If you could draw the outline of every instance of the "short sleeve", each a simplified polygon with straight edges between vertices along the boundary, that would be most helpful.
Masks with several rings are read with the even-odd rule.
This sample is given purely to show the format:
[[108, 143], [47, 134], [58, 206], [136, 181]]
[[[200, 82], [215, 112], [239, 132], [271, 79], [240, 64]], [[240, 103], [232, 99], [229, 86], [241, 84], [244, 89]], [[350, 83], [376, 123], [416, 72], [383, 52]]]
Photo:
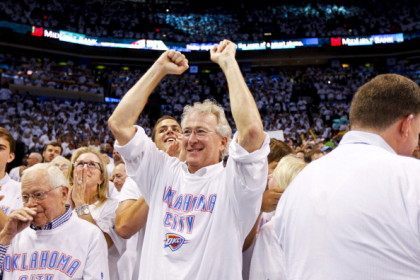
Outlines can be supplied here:
[[124, 183], [120, 192], [119, 198], [119, 202], [122, 202], [128, 200], [136, 200], [142, 196], [140, 191], [137, 185], [134, 180], [129, 177], [128, 176], [126, 180]]
[[121, 147], [116, 141], [115, 148], [121, 155], [125, 163], [128, 176], [132, 178], [136, 183], [147, 202], [149, 202], [154, 190], [153, 188], [155, 180], [159, 175], [160, 171], [165, 168], [167, 161], [175, 159], [170, 157], [162, 151], [158, 150], [155, 144], [145, 133], [144, 129], [138, 126], [136, 127], [137, 131], [133, 138], [125, 145]]
[[107, 199], [104, 205], [99, 209], [93, 209], [97, 206], [93, 205], [90, 205], [91, 214], [97, 225], [103, 232], [108, 234], [112, 240], [115, 246], [120, 254], [125, 250], [125, 244], [126, 244], [125, 240], [120, 237], [116, 232], [114, 228], [115, 224], [116, 210], [118, 206], [118, 201], [114, 199]]
[[229, 174], [227, 181], [227, 189], [233, 205], [235, 205], [235, 211], [242, 235], [246, 236], [253, 226], [260, 211], [262, 196], [264, 190], [267, 182], [268, 171], [267, 156], [269, 152], [269, 138], [267, 133], [261, 148], [250, 153], [237, 143], [237, 135], [236, 133], [230, 144], [229, 151], [229, 158], [226, 167], [226, 173]]

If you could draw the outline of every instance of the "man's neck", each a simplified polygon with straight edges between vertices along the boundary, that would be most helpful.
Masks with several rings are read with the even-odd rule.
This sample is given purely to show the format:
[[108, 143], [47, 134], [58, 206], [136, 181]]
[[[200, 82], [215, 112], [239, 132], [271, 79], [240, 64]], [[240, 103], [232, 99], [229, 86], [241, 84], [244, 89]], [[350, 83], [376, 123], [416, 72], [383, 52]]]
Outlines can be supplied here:
[[[66, 205], [61, 212], [60, 214], [53, 218], [49, 221], [46, 223], [42, 225], [39, 225], [31, 224], [31, 227], [34, 229], [42, 229], [49, 225], [52, 227], [48, 229], [52, 229], [60, 225], [60, 223], [54, 223], [53, 225], [53, 222], [61, 217], [67, 212], [68, 208]], [[67, 217], [66, 220], [68, 219]]]
[[385, 129], [379, 129], [363, 127], [358, 127], [356, 126], [351, 128], [353, 130], [365, 132], [372, 133], [380, 136], [394, 151], [398, 153], [398, 142], [396, 138], [397, 138], [395, 132], [395, 128], [391, 126]]

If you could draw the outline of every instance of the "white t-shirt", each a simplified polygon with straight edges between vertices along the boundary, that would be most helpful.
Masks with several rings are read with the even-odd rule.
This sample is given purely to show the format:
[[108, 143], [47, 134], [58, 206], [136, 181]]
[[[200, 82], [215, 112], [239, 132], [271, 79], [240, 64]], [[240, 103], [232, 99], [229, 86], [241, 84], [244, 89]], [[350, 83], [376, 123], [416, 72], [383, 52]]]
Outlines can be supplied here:
[[[242, 253], [243, 263], [242, 274], [243, 280], [247, 280], [250, 279], [251, 262], [254, 257], [254, 252], [257, 241], [257, 238], [259, 238], [259, 234], [258, 234], [262, 226], [271, 220], [275, 213], [275, 211], [273, 211], [268, 213], [266, 212], [261, 213], [260, 218], [259, 216], [257, 227], [256, 229], [257, 233], [255, 237], [253, 242], [249, 248]], [[265, 278], [268, 279], [277, 279], [275, 278]], [[255, 278], [253, 279], [257, 279], [259, 278]]]
[[[139, 276], [140, 261], [143, 243], [144, 238], [145, 228], [141, 228], [139, 232], [135, 234], [127, 240], [127, 248], [121, 257], [118, 262], [118, 267], [120, 279], [137, 280]], [[127, 177], [121, 189], [119, 199], [120, 203], [127, 200], [136, 200], [141, 197], [141, 193], [136, 183], [129, 177]]]
[[12, 168], [9, 173], [10, 178], [18, 182], [20, 182], [20, 166], [18, 166], [13, 168]]
[[3, 195], [4, 197], [0, 202], [0, 209], [8, 216], [12, 211], [24, 207], [21, 198], [21, 184], [18, 182], [10, 178], [7, 173], [0, 181], [0, 195]]
[[157, 149], [155, 145], [146, 135], [142, 128], [138, 127], [135, 136], [124, 147], [114, 145], [124, 159], [128, 175], [136, 181], [149, 206], [149, 212], [140, 265], [140, 279], [242, 279], [242, 248], [244, 240], [254, 224], [259, 213], [261, 201], [267, 178], [267, 156], [269, 152], [269, 137], [267, 136], [260, 150], [249, 153], [239, 145], [234, 137], [229, 148], [229, 158], [225, 167], [220, 163], [202, 168], [193, 174], [189, 173], [187, 165]]
[[120, 193], [116, 188], [113, 182], [109, 181], [108, 184], [109, 188], [108, 186], [108, 193], [107, 197], [112, 198], [116, 200], [119, 200], [119, 197]]
[[284, 272], [284, 254], [278, 244], [277, 236], [274, 232], [272, 220], [262, 225], [255, 238], [255, 243], [250, 266], [249, 280], [257, 280], [266, 279], [285, 280], [286, 278]]
[[69, 220], [56, 228], [49, 230], [40, 230], [36, 231], [28, 227], [16, 236], [7, 250], [4, 260], [3, 267], [4, 269], [3, 280], [28, 279], [55, 279], [53, 280], [76, 279], [90, 280], [97, 279], [110, 279], [108, 273], [108, 268], [107, 247], [105, 239], [101, 231], [94, 225], [77, 217], [74, 213]]
[[393, 150], [379, 135], [357, 131], [350, 131], [343, 138], [339, 146], [332, 152], [308, 165], [293, 181], [282, 196], [272, 221], [279, 245], [284, 252], [287, 279], [311, 280], [338, 279], [342, 280], [365, 279], [420, 279], [420, 161], [412, 158], [397, 155]]
[[117, 264], [120, 257], [123, 253], [126, 248], [126, 244], [125, 240], [120, 237], [115, 231], [114, 227], [115, 221], [116, 210], [118, 206], [118, 201], [112, 198], [109, 198], [102, 204], [100, 206], [98, 202], [89, 206], [89, 209], [94, 220], [97, 225], [101, 230], [109, 235], [112, 240], [114, 244], [108, 249], [108, 255], [110, 275], [110, 279], [114, 280], [118, 280], [118, 269]]

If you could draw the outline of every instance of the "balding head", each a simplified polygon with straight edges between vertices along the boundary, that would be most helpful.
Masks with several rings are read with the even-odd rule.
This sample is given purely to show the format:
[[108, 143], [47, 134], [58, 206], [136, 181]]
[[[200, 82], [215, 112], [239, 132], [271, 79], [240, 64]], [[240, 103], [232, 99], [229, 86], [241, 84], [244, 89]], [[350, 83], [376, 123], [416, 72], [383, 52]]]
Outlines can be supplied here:
[[111, 181], [113, 182], [118, 191], [120, 191], [127, 177], [127, 175], [124, 162], [116, 165], [112, 173]]
[[43, 160], [43, 158], [41, 154], [36, 152], [31, 152], [27, 158], [27, 166], [30, 167], [38, 163], [41, 163]]
[[21, 189], [22, 193], [22, 199], [25, 207], [31, 208], [35, 210], [36, 214], [33, 219], [32, 224], [40, 228], [63, 214], [66, 210], [66, 204], [68, 193], [68, 184], [66, 179], [60, 169], [53, 165], [46, 163], [40, 163], [26, 169], [23, 173]]

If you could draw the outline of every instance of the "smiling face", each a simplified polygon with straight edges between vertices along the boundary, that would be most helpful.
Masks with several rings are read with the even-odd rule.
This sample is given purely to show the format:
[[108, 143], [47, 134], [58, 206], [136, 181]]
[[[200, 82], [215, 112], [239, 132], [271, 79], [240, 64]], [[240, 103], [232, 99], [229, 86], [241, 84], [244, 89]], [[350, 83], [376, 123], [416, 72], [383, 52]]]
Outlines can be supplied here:
[[157, 148], [161, 150], [166, 151], [171, 144], [179, 139], [181, 131], [181, 128], [177, 121], [176, 121], [172, 119], [165, 119], [163, 120], [157, 124], [155, 132], [154, 141], [156, 144]]
[[216, 132], [217, 122], [216, 116], [212, 114], [200, 113], [196, 112], [188, 116], [183, 123], [183, 130], [182, 145], [186, 152], [186, 162], [191, 173], [193, 173], [203, 167], [215, 164], [220, 162], [222, 154], [227, 144], [227, 138], [220, 135]]

